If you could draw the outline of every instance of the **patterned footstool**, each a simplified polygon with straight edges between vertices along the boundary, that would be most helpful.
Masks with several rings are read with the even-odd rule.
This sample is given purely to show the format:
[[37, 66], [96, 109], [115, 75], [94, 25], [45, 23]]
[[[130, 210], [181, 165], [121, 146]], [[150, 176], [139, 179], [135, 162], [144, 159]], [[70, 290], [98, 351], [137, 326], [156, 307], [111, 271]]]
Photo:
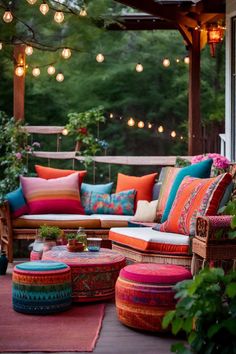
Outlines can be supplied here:
[[70, 307], [72, 298], [71, 279], [71, 272], [70, 267], [63, 263], [48, 261], [36, 261], [32, 262], [27, 262], [15, 266], [13, 272], [13, 290], [12, 295], [13, 307], [15, 311], [30, 314], [38, 314], [42, 315], [60, 312], [66, 310]]
[[116, 308], [118, 317], [121, 322], [126, 325], [138, 329], [153, 331], [162, 331], [162, 320], [166, 312], [175, 308], [176, 301], [174, 297], [173, 285], [180, 281], [191, 278], [191, 272], [182, 266], [147, 263], [138, 263], [136, 264], [128, 265], [121, 270], [116, 285]]

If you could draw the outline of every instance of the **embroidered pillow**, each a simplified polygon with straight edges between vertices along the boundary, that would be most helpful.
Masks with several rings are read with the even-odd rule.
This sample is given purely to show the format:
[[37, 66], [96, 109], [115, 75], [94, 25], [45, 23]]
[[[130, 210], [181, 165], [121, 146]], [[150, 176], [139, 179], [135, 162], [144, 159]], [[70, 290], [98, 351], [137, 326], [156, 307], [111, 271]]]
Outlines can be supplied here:
[[157, 210], [157, 220], [161, 220], [161, 218], [165, 209], [166, 205], [172, 186], [177, 174], [180, 170], [180, 168], [174, 167], [163, 167], [160, 176], [159, 181], [161, 181], [161, 186], [159, 195], [158, 199]]
[[132, 221], [148, 222], [154, 222], [156, 218], [156, 215], [158, 200], [154, 200], [150, 202], [142, 200], [139, 200], [137, 204], [137, 208], [134, 216], [132, 219]]
[[42, 166], [40, 165], [35, 165], [35, 169], [38, 176], [38, 177], [46, 179], [58, 178], [65, 177], [72, 174], [77, 172], [79, 175], [79, 186], [81, 186], [83, 179], [87, 173], [87, 171], [85, 170], [80, 171], [72, 170], [67, 170], [54, 168]]
[[86, 214], [103, 214], [126, 215], [134, 215], [134, 203], [136, 191], [134, 190], [128, 190], [123, 192], [112, 194], [103, 194], [92, 192], [87, 192], [83, 193], [82, 198], [82, 203], [85, 210]]
[[78, 183], [78, 173], [74, 173], [66, 177], [58, 178], [49, 180], [35, 177], [20, 177], [20, 179], [24, 195], [27, 201], [29, 209], [29, 214], [48, 214], [53, 213], [60, 214], [64, 214], [65, 212], [69, 214], [84, 214], [84, 210], [81, 204]]
[[109, 182], [111, 183], [103, 184], [97, 184], [93, 185], [93, 184], [82, 183], [81, 187], [81, 191], [82, 193], [87, 192], [103, 193], [110, 194], [112, 190], [113, 184], [113, 182]]
[[204, 179], [189, 177], [184, 178], [179, 188], [174, 202], [167, 220], [160, 227], [160, 231], [178, 233], [193, 236], [195, 232], [196, 216], [212, 215], [216, 215], [221, 200], [227, 187], [232, 182], [232, 177], [229, 173], [225, 173], [216, 177]]
[[138, 200], [145, 200], [150, 201], [152, 200], [152, 196], [153, 188], [157, 174], [158, 173], [155, 173], [147, 175], [140, 177], [131, 176], [118, 173], [118, 176], [116, 189], [116, 193], [127, 190], [134, 189], [136, 190], [137, 194], [136, 193], [135, 210]]
[[28, 207], [26, 201], [24, 197], [23, 192], [21, 187], [20, 187], [14, 191], [7, 194], [6, 196], [6, 200], [8, 200], [10, 208], [11, 213], [14, 218], [16, 218], [24, 214], [27, 214], [28, 212]]
[[168, 199], [166, 203], [166, 206], [161, 219], [161, 223], [167, 220], [169, 213], [176, 196], [176, 194], [181, 183], [184, 177], [189, 176], [199, 178], [206, 178], [210, 177], [211, 169], [211, 168], [213, 161], [212, 159], [208, 159], [196, 164], [181, 168], [177, 174], [172, 186], [170, 192]]

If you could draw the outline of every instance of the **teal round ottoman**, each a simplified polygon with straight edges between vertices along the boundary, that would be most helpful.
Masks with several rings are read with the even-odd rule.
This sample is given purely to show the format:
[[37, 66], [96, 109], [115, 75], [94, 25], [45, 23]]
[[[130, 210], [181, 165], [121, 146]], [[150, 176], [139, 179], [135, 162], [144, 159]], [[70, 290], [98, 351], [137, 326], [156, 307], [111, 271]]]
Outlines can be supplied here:
[[40, 315], [56, 313], [66, 310], [70, 307], [72, 300], [71, 275], [70, 267], [63, 263], [48, 261], [34, 261], [20, 264], [14, 267], [12, 279], [13, 280], [12, 297], [13, 307], [15, 311], [23, 313]]

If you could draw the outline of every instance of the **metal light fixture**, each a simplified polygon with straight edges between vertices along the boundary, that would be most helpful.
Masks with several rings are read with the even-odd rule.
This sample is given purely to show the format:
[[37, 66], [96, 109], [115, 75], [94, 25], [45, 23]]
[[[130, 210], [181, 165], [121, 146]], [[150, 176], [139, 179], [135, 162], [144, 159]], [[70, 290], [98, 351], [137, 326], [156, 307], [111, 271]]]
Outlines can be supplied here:
[[63, 49], [61, 54], [64, 59], [69, 59], [70, 58], [72, 54], [70, 49], [69, 48], [65, 48]]
[[102, 63], [105, 59], [104, 55], [100, 53], [98, 55], [97, 53], [96, 60], [97, 62]]
[[222, 41], [224, 36], [224, 27], [217, 25], [212, 25], [208, 28], [207, 33], [207, 40], [210, 47], [210, 52], [212, 57], [215, 57], [215, 53], [216, 45]]
[[10, 10], [8, 8], [4, 13], [3, 17], [3, 21], [6, 23], [11, 23], [13, 19], [13, 16]]
[[54, 17], [55, 22], [60, 23], [62, 23], [64, 19], [64, 13], [61, 11], [56, 11]]

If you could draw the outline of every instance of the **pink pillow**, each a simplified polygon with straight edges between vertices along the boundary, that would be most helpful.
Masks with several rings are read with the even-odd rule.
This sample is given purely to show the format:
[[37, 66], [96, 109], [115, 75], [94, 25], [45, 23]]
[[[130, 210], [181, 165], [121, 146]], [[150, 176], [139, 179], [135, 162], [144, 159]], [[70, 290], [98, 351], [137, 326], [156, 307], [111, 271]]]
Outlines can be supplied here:
[[46, 214], [50, 213], [65, 214], [63, 213], [72, 214], [84, 214], [84, 210], [81, 203], [80, 198], [78, 183], [78, 172], [65, 177], [52, 179], [48, 180], [40, 178], [34, 177], [25, 177], [21, 176], [20, 179], [24, 195], [28, 205], [29, 209], [29, 214]]

